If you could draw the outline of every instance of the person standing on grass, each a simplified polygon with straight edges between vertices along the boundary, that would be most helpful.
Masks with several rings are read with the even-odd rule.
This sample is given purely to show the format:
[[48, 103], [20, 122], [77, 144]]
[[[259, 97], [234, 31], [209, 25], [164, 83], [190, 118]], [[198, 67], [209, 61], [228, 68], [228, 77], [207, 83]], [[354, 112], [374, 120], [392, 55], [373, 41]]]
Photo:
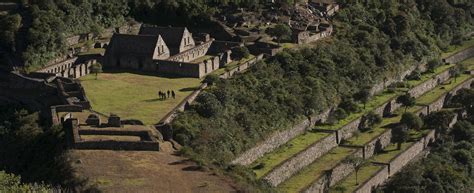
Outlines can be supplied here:
[[170, 98], [170, 90], [168, 90], [167, 93], [168, 98]]
[[162, 94], [160, 90], [158, 93], [160, 100], [162, 98]]
[[175, 99], [175, 95], [176, 97], [174, 90], [171, 91], [171, 92], [173, 99]]

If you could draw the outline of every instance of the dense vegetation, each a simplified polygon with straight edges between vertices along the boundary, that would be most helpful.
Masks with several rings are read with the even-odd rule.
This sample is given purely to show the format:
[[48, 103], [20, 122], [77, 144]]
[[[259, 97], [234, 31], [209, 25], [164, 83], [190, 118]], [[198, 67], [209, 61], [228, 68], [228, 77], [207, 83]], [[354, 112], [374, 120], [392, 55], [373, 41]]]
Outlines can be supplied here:
[[[7, 106], [0, 106], [0, 148], [0, 171], [20, 175], [23, 182], [32, 183], [43, 183], [66, 188], [75, 188], [83, 185], [81, 181], [75, 178], [65, 153], [65, 140], [64, 133], [60, 127], [53, 127], [49, 128], [42, 125], [38, 113], [31, 113], [15, 105], [9, 105]], [[8, 180], [12, 183], [16, 182]], [[0, 173], [3, 177], [4, 174]]]
[[[355, 101], [363, 102], [367, 100], [367, 88], [374, 84], [399, 73], [409, 65], [437, 57], [440, 51], [446, 49], [449, 44], [457, 42], [461, 35], [472, 28], [472, 4], [468, 2], [454, 6], [445, 0], [429, 1], [417, 1], [412, 0], [402, 4], [395, 1], [371, 1], [367, 4], [356, 3], [352, 1], [342, 2], [343, 9], [335, 17], [336, 33], [333, 39], [314, 48], [309, 48], [296, 51], [285, 51], [267, 62], [256, 65], [249, 72], [232, 79], [220, 81], [197, 98], [197, 103], [188, 111], [178, 117], [173, 124], [175, 139], [185, 147], [182, 152], [201, 161], [225, 166], [236, 155], [251, 147], [274, 131], [285, 128], [311, 114], [316, 114], [342, 101], [346, 104], [351, 104]], [[352, 111], [346, 107], [345, 111]]]
[[[23, 5], [20, 10], [12, 12], [8, 15], [4, 16], [0, 19], [1, 32], [0, 43], [1, 47], [8, 51], [21, 55], [27, 67], [33, 67], [43, 65], [52, 59], [63, 54], [66, 51], [65, 38], [77, 34], [92, 32], [96, 34], [100, 33], [102, 29], [118, 26], [125, 22], [125, 17], [128, 13], [129, 8], [126, 0], [86, 0], [82, 1], [62, 0], [35, 0]], [[21, 24], [26, 29], [20, 29]]]
[[[233, 6], [256, 9], [262, 6], [267, 1], [241, 0], [223, 0], [219, 1], [211, 0], [190, 1], [186, 0], [164, 0], [160, 1], [146, 0], [84, 0], [80, 1], [68, 0], [33, 0], [26, 3], [22, 1], [21, 9], [13, 11], [6, 15], [0, 16], [0, 48], [20, 56], [28, 69], [34, 69], [45, 64], [52, 59], [64, 54], [67, 48], [65, 42], [66, 38], [78, 34], [82, 34], [91, 32], [98, 35], [105, 29], [121, 26], [128, 20], [134, 19], [142, 22], [163, 25], [201, 26], [210, 25], [211, 16], [220, 12], [220, 7]], [[292, 4], [293, 0], [276, 1], [283, 5]]]
[[474, 112], [472, 108], [474, 104], [474, 90], [461, 90], [459, 95], [453, 98], [454, 103], [466, 110], [467, 110], [468, 118], [455, 124], [451, 130], [447, 129], [450, 120], [450, 113], [443, 111], [429, 115], [424, 122], [430, 127], [435, 128], [440, 135], [439, 139], [434, 145], [429, 156], [408, 166], [395, 176], [385, 187], [381, 188], [384, 192], [404, 192], [408, 193], [421, 192], [470, 192], [474, 191], [474, 143]]

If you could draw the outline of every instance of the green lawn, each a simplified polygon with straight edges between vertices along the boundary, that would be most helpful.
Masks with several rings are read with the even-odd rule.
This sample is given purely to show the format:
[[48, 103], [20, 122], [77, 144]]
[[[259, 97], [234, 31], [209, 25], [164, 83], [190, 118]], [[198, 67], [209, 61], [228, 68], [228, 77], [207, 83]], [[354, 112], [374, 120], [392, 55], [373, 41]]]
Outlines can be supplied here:
[[316, 142], [329, 135], [329, 133], [313, 132], [306, 132], [308, 133], [299, 136], [299, 137], [295, 138], [284, 145], [281, 146], [272, 152], [260, 158], [253, 163], [252, 167], [261, 164], [263, 165], [263, 168], [258, 169], [254, 169], [257, 178], [260, 178], [266, 174], [278, 165], [282, 163], [286, 160], [292, 157], [312, 144]]
[[[150, 75], [144, 75], [133, 73], [128, 73], [118, 72], [116, 73], [105, 73], [99, 74], [98, 80], [95, 80], [95, 76], [91, 74], [80, 78], [81, 83], [86, 91], [86, 94], [94, 110], [105, 114], [114, 113], [122, 117], [122, 119], [137, 119], [142, 121], [146, 124], [155, 124], [194, 90], [200, 85], [200, 80], [195, 78], [167, 78]], [[159, 90], [165, 91], [174, 90], [176, 94], [176, 99], [159, 100], [158, 93]]]
[[323, 156], [319, 158], [314, 162], [300, 171], [299, 173], [293, 176], [278, 186], [277, 189], [283, 192], [299, 192], [305, 188], [310, 185], [324, 173], [324, 172], [333, 168], [342, 161], [354, 153], [357, 149], [352, 148], [340, 147], [336, 147]]

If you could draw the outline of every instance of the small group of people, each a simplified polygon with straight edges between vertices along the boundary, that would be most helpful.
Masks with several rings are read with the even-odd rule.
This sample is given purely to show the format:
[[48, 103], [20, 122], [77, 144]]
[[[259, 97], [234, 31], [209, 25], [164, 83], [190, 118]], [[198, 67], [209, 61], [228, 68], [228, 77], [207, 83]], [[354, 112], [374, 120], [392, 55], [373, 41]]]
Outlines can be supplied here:
[[167, 90], [169, 91], [164, 92], [166, 91], [159, 91], [158, 94], [160, 99], [162, 100], [166, 100], [168, 98], [173, 97], [171, 98], [175, 99], [176, 95], [174, 91], [175, 90]]

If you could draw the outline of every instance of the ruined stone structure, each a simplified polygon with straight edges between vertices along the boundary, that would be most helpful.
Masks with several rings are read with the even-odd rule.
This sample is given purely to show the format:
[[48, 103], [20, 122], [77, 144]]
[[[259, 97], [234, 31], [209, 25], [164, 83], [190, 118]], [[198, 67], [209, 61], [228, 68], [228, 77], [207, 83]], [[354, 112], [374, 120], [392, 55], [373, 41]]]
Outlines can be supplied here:
[[196, 77], [200, 78], [216, 70], [224, 63], [230, 62], [230, 52], [222, 51], [223, 55], [215, 55], [206, 57], [214, 39], [210, 38], [208, 34], [200, 34], [195, 37], [184, 27], [169, 27], [141, 26], [138, 35], [134, 35], [114, 34], [108, 46], [104, 57], [103, 62], [106, 67], [115, 67], [149, 71], [188, 77]]
[[60, 77], [69, 78], [79, 78], [86, 75], [90, 73], [90, 67], [98, 61], [94, 60], [89, 60], [85, 62], [79, 62], [78, 57], [74, 57], [55, 64], [52, 64], [42, 68], [42, 69], [36, 71], [36, 72], [53, 74]]
[[301, 44], [305, 44], [309, 43], [314, 42], [323, 38], [328, 37], [332, 34], [333, 30], [333, 29], [332, 25], [320, 25], [318, 30], [314, 31], [306, 30], [302, 30], [294, 29], [293, 32], [292, 38], [294, 43]]
[[[150, 130], [145, 129], [141, 126], [128, 126], [127, 128], [113, 127], [102, 128], [95, 125], [80, 125], [80, 121], [76, 118], [68, 118], [63, 124], [66, 130], [70, 147], [77, 149], [95, 149], [118, 150], [130, 150], [139, 151], [143, 150], [148, 151], [159, 151], [159, 140], [152, 134]], [[108, 139], [107, 136], [129, 136], [139, 138], [139, 140], [128, 140]], [[102, 136], [105, 138], [97, 140], [95, 139], [91, 140], [83, 137], [86, 136]], [[113, 125], [115, 123], [108, 123], [109, 125]]]

